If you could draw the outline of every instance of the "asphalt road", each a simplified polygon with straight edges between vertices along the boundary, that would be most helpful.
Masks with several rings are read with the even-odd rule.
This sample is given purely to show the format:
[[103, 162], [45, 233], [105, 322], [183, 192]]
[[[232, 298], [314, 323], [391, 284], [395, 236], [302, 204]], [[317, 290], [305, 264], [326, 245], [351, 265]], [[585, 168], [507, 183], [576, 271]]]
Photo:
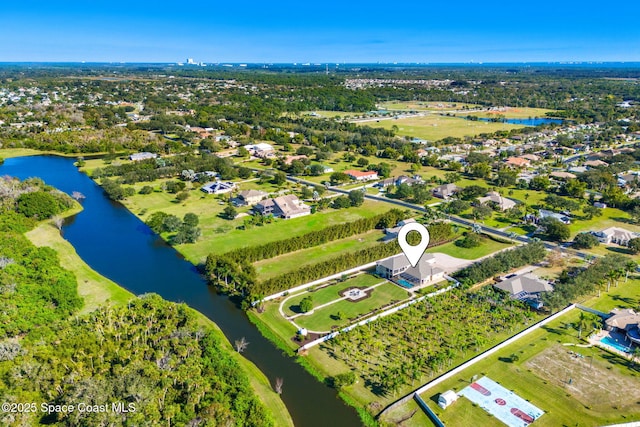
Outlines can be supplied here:
[[[487, 233], [513, 240], [523, 243], [527, 243], [532, 240], [529, 236], [515, 235], [483, 224], [475, 223], [459, 217], [451, 215], [446, 215], [447, 219], [453, 222], [467, 227], [480, 226], [482, 232]], [[387, 198], [388, 197], [365, 194], [365, 198], [392, 204], [403, 207], [423, 212], [427, 210], [422, 206], [400, 200]], [[562, 246], [552, 242], [548, 242], [542, 241], [546, 248], [550, 250], [560, 250], [564, 252], [569, 250]], [[305, 180], [300, 178], [288, 176], [287, 180], [298, 183], [315, 186], [320, 184]], [[348, 190], [333, 186], [329, 186], [327, 190], [348, 195], [353, 189]], [[591, 258], [593, 255], [571, 249], [570, 252], [579, 257], [585, 259]], [[367, 186], [372, 186], [372, 184], [364, 184]]]

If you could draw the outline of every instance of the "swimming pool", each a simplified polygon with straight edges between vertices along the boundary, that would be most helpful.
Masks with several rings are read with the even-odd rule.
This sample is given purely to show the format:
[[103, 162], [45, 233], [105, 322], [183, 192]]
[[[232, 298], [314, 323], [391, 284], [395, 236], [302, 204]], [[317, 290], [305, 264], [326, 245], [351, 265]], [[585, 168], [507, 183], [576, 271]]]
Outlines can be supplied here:
[[404, 279], [398, 279], [397, 281], [399, 285], [405, 288], [410, 288], [414, 287], [414, 284]]
[[631, 352], [629, 346], [624, 343], [617, 340], [609, 336], [605, 336], [599, 341], [602, 343], [618, 350], [626, 353], [630, 353]]

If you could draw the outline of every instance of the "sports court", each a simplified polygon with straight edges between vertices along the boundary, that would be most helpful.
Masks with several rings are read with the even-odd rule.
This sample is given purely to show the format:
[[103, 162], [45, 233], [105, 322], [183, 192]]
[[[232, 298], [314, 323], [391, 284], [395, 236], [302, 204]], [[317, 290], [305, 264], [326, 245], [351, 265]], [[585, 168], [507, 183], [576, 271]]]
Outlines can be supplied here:
[[490, 414], [498, 419], [502, 422], [511, 427], [525, 427], [532, 423], [538, 418], [544, 414], [544, 412], [530, 403], [485, 376], [465, 388], [458, 393], [478, 405]]

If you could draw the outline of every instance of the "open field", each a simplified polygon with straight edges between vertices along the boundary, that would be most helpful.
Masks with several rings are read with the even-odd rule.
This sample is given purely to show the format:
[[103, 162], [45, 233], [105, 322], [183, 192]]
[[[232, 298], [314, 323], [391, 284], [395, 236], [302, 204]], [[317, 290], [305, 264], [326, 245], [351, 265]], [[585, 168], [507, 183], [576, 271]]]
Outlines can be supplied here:
[[456, 137], [461, 138], [467, 136], [475, 136], [484, 133], [492, 133], [498, 131], [522, 128], [522, 126], [499, 123], [494, 123], [478, 121], [472, 121], [461, 118], [443, 116], [432, 114], [427, 114], [421, 117], [414, 117], [399, 119], [384, 120], [360, 123], [363, 125], [374, 127], [379, 127], [390, 130], [394, 126], [398, 127], [398, 135], [414, 137], [432, 141], [438, 140], [448, 137]]
[[34, 229], [26, 233], [27, 238], [36, 246], [47, 246], [57, 251], [61, 266], [75, 274], [78, 284], [78, 292], [85, 302], [80, 314], [88, 313], [105, 304], [124, 304], [136, 296], [95, 271], [80, 258], [72, 245], [63, 238], [58, 230], [54, 225], [47, 221], [42, 223]]
[[429, 253], [443, 253], [458, 258], [474, 260], [512, 246], [511, 244], [501, 243], [488, 238], [483, 238], [482, 243], [480, 246], [473, 248], [464, 248], [456, 245], [455, 241], [429, 248], [424, 252]]
[[[162, 179], [151, 184], [156, 191], [146, 195], [136, 194], [122, 202], [127, 208], [145, 220], [153, 213], [159, 211], [175, 215], [181, 218], [187, 213], [191, 212], [199, 216], [202, 236], [197, 243], [177, 246], [177, 248], [188, 260], [197, 265], [203, 261], [209, 253], [221, 254], [235, 249], [284, 239], [322, 229], [330, 225], [353, 221], [362, 218], [369, 217], [391, 210], [393, 206], [382, 202], [366, 201], [362, 206], [339, 210], [329, 209], [308, 216], [286, 220], [276, 219], [273, 223], [254, 227], [249, 230], [238, 229], [243, 224], [244, 218], [238, 217], [232, 221], [221, 217], [227, 195], [219, 196], [203, 194], [196, 185], [189, 191], [190, 197], [185, 201], [180, 203], [175, 201], [175, 195], [160, 190]], [[269, 191], [270, 187], [258, 186], [257, 181], [241, 182], [240, 189], [258, 188]], [[250, 207], [240, 207], [236, 209], [239, 214], [248, 213]], [[134, 187], [138, 190], [149, 183], [138, 183]], [[350, 249], [348, 244], [346, 250]]]
[[391, 101], [389, 102], [384, 102], [379, 104], [379, 107], [389, 110], [396, 110], [427, 111], [440, 111], [457, 110], [465, 108], [469, 109], [482, 108], [481, 106], [473, 104], [454, 102], [441, 102], [435, 101], [431, 102], [419, 101]]
[[524, 107], [504, 107], [497, 110], [474, 112], [468, 113], [471, 115], [483, 118], [493, 118], [499, 115], [503, 116], [508, 119], [524, 119], [537, 117], [542, 118], [549, 117], [546, 113], [553, 113], [554, 110]]
[[297, 307], [302, 299], [308, 296], [313, 297], [314, 306], [318, 306], [327, 303], [340, 297], [339, 293], [344, 290], [353, 287], [363, 287], [368, 288], [384, 280], [368, 274], [360, 274], [360, 275], [338, 283], [320, 288], [316, 290], [304, 291], [287, 299], [283, 307], [283, 312], [288, 315], [293, 315], [299, 312]]
[[[422, 397], [447, 425], [472, 425], [503, 426], [500, 422], [463, 397], [444, 411], [437, 406], [435, 400], [439, 394], [450, 389], [458, 391], [467, 386], [474, 375], [486, 375], [525, 398], [547, 413], [534, 423], [541, 426], [573, 425], [596, 426], [640, 420], [640, 409], [636, 403], [638, 396], [630, 400], [620, 394], [615, 382], [637, 384], [640, 371], [623, 358], [594, 347], [575, 347], [574, 344], [585, 344], [578, 337], [577, 326], [580, 314], [578, 308], [465, 370], [458, 375], [427, 391]], [[636, 307], [640, 290], [640, 280], [634, 276], [627, 281], [621, 279], [618, 286], [598, 298], [590, 295], [583, 304], [605, 312], [617, 306]], [[407, 404], [389, 413], [385, 420], [399, 420], [419, 409], [403, 426], [426, 426], [433, 425], [413, 400]], [[601, 387], [591, 384], [592, 379], [599, 376], [603, 383]], [[568, 351], [573, 351], [585, 357], [571, 357]], [[611, 401], [612, 395], [606, 393], [607, 387], [615, 396], [616, 402]], [[517, 361], [510, 360], [513, 353], [519, 357]], [[543, 369], [550, 371], [544, 374]], [[554, 368], [557, 372], [551, 373]]]
[[254, 263], [259, 277], [263, 280], [285, 273], [292, 270], [296, 270], [308, 265], [316, 264], [339, 256], [342, 254], [353, 252], [380, 244], [379, 240], [384, 236], [381, 230], [372, 230], [367, 233], [362, 234], [324, 244], [310, 248], [297, 251]]
[[[54, 151], [45, 151], [26, 148], [0, 148], [0, 158], [5, 158], [21, 157], [39, 155], [54, 155], [64, 157], [78, 157], [84, 155], [79, 153], [71, 153], [67, 154]], [[102, 153], [91, 153], [91, 155], [98, 155]]]
[[[369, 297], [363, 299], [358, 301], [343, 300], [322, 308], [313, 311], [312, 314], [299, 316], [295, 319], [295, 323], [312, 331], [328, 331], [335, 327], [341, 327], [346, 326], [351, 323], [357, 318], [372, 312], [376, 309], [384, 306], [393, 302], [398, 302], [407, 299], [411, 294], [394, 284], [387, 282], [373, 289]], [[342, 318], [337, 319], [337, 313], [343, 313]], [[377, 284], [384, 280], [378, 279]]]
[[[467, 386], [474, 375], [486, 375], [541, 408], [546, 413], [534, 423], [540, 426], [574, 425], [595, 426], [640, 419], [640, 410], [634, 402], [627, 407], [622, 401], [617, 405], [606, 404], [598, 401], [587, 404], [580, 402], [571, 387], [580, 387], [587, 393], [595, 393], [594, 387], [586, 381], [595, 374], [637, 383], [638, 372], [629, 366], [625, 360], [596, 348], [583, 348], [561, 345], [580, 343], [577, 332], [571, 325], [577, 322], [579, 315], [577, 309], [465, 370], [458, 375], [427, 391], [422, 397], [446, 425], [474, 425], [501, 426], [500, 422], [463, 397], [444, 411], [434, 403], [440, 393], [450, 389], [458, 391]], [[575, 351], [585, 358], [574, 357], [567, 360], [566, 370], [560, 373], [553, 379], [545, 378], [539, 368], [532, 367], [530, 362], [538, 363], [553, 352], [560, 352], [564, 361], [569, 351]], [[388, 414], [387, 420], [398, 420], [409, 414], [418, 406], [412, 403]], [[431, 425], [422, 411], [418, 411], [413, 418], [404, 424], [408, 426]], [[585, 376], [584, 361], [590, 363], [593, 355], [593, 368]], [[569, 386], [567, 371], [575, 377]], [[510, 360], [513, 353], [519, 357], [517, 361]], [[583, 372], [581, 377], [578, 373], [579, 369]]]

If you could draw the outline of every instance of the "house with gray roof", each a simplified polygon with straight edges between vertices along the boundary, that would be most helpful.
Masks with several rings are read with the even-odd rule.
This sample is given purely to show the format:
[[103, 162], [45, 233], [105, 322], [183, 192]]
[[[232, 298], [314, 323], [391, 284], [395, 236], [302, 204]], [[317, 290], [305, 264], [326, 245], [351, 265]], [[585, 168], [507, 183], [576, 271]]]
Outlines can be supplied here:
[[404, 254], [401, 254], [379, 261], [376, 266], [376, 273], [380, 276], [388, 279], [403, 280], [414, 286], [419, 286], [440, 281], [444, 279], [445, 271], [442, 267], [437, 265], [435, 256], [432, 254], [425, 254], [414, 268], [413, 268]]
[[311, 208], [300, 200], [294, 195], [285, 195], [280, 197], [263, 200], [258, 202], [254, 207], [257, 212], [263, 215], [272, 215], [276, 217], [280, 217], [286, 219], [296, 218], [302, 216], [309, 215], [311, 212]]
[[238, 199], [241, 205], [253, 205], [268, 197], [268, 193], [262, 191], [256, 190], [250, 189], [252, 190], [245, 190], [238, 193]]
[[478, 201], [483, 204], [488, 203], [494, 203], [498, 206], [501, 211], [504, 211], [516, 206], [516, 202], [510, 199], [504, 197], [497, 192], [493, 191], [488, 193], [487, 193], [486, 197], [482, 197], [478, 198]]
[[596, 236], [600, 242], [606, 244], [610, 244], [614, 243], [623, 246], [627, 246], [631, 239], [636, 238], [640, 236], [639, 234], [619, 227], [610, 227], [597, 232], [592, 232], [592, 234]]
[[222, 194], [230, 192], [235, 189], [235, 183], [229, 182], [216, 181], [207, 184], [201, 187], [201, 191], [210, 194]]
[[436, 187], [432, 190], [434, 196], [442, 199], [446, 199], [452, 196], [460, 190], [458, 186], [452, 182], [448, 184], [444, 184]]
[[541, 294], [544, 292], [549, 292], [553, 291], [553, 286], [548, 282], [539, 278], [531, 273], [530, 273], [509, 278], [495, 284], [494, 287], [503, 291], [509, 294], [511, 298], [526, 302], [536, 308], [540, 308], [544, 305], [541, 300]]
[[627, 309], [616, 308], [611, 311], [609, 317], [604, 322], [606, 331], [616, 331], [627, 334], [626, 335], [629, 340], [635, 344], [640, 346], [640, 314], [632, 309]]

